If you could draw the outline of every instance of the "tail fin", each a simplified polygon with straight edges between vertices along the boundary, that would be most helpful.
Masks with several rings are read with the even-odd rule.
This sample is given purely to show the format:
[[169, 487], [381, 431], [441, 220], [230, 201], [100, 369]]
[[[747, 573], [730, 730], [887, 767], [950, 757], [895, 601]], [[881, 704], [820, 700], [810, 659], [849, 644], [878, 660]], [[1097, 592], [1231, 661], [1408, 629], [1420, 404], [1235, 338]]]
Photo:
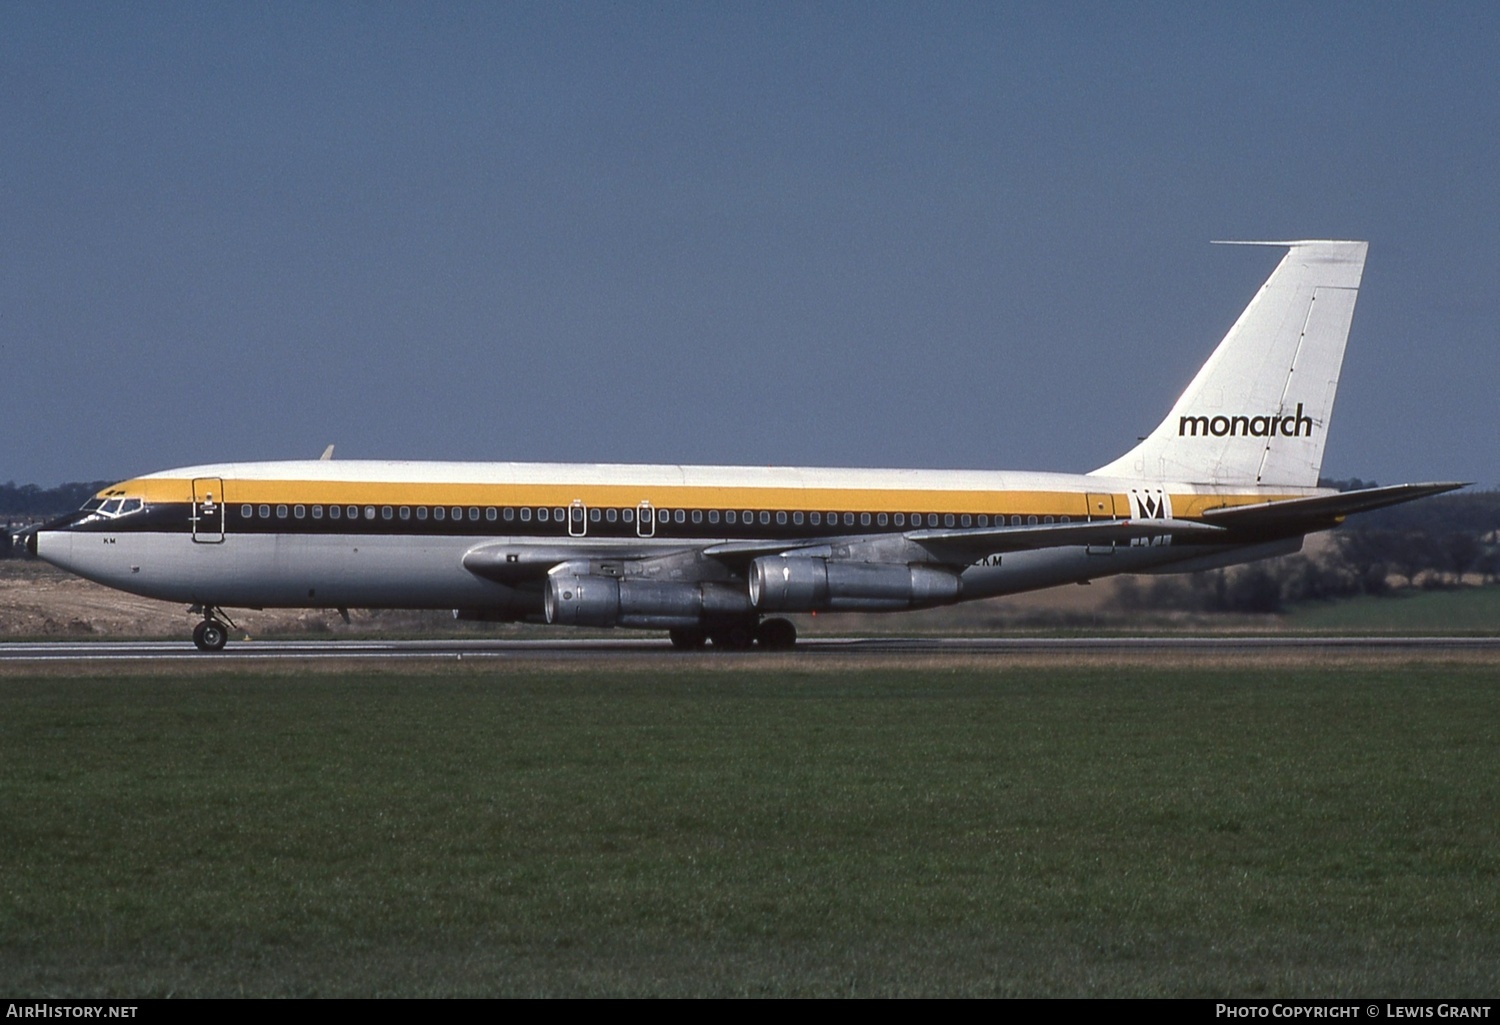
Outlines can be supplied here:
[[1096, 475], [1232, 485], [1316, 486], [1329, 422], [1368, 243], [1357, 241], [1295, 241], [1251, 244], [1287, 246], [1289, 251], [1159, 426], [1130, 452], [1092, 472]]

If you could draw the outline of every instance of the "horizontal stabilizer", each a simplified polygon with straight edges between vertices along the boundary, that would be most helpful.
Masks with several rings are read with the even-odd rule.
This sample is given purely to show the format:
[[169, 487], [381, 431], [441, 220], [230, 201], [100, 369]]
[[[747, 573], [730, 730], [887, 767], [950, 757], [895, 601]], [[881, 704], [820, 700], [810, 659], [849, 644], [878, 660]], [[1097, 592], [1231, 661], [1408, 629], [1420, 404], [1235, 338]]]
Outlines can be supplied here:
[[1300, 531], [1320, 529], [1334, 525], [1348, 515], [1399, 504], [1465, 487], [1465, 483], [1435, 482], [1396, 485], [1343, 492], [1335, 494], [1205, 510], [1202, 515], [1206, 522], [1232, 529], [1294, 528]]

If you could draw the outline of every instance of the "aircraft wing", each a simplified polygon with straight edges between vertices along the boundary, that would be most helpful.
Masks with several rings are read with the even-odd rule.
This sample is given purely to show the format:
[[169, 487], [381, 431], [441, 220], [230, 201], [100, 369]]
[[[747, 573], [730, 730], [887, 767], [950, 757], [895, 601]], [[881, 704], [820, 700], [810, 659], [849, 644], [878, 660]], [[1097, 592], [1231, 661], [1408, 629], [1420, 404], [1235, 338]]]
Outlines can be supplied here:
[[1357, 490], [1330, 495], [1297, 498], [1249, 505], [1229, 506], [1205, 510], [1201, 514], [1205, 522], [1233, 530], [1286, 530], [1300, 532], [1321, 529], [1335, 525], [1351, 514], [1373, 510], [1459, 489], [1468, 484], [1453, 482], [1414, 483]]
[[[1191, 535], [1194, 539], [1205, 539], [1226, 533], [1224, 527], [1177, 519], [1143, 519], [973, 528], [931, 528], [891, 532], [886, 536], [905, 539], [928, 548], [940, 548], [989, 553], [1084, 545], [1127, 544], [1136, 538]], [[702, 552], [705, 556], [728, 561], [752, 558], [762, 555], [790, 554], [799, 550], [862, 542], [882, 535], [871, 533], [823, 540], [813, 544], [800, 544], [777, 541], [732, 542], [710, 546]]]

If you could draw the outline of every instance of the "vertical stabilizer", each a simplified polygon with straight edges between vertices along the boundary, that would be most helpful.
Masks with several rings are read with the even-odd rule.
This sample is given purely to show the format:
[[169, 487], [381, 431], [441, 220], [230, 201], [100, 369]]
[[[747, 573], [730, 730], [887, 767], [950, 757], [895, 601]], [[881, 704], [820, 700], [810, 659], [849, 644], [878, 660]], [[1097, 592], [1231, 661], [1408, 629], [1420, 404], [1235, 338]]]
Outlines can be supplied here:
[[1145, 440], [1120, 458], [1092, 472], [1096, 475], [1231, 485], [1316, 486], [1341, 365], [1366, 255], [1366, 241], [1298, 241], [1250, 244], [1287, 246], [1288, 252], [1162, 422]]

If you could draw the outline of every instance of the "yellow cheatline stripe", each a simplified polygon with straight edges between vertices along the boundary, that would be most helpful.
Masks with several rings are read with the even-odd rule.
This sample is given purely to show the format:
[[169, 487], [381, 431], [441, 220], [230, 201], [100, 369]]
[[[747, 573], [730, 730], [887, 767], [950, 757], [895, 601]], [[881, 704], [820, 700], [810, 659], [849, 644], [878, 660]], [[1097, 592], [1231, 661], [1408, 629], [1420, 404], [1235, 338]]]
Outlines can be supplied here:
[[[656, 508], [954, 513], [1069, 516], [1082, 519], [1089, 515], [1088, 494], [1082, 492], [781, 488], [608, 485], [482, 484], [229, 480], [215, 499], [233, 504], [281, 504], [451, 506], [531, 506], [568, 507], [577, 499], [588, 506], [627, 508], [648, 500]], [[188, 479], [149, 478], [123, 482], [99, 494], [140, 496], [150, 503], [190, 502], [194, 484]], [[1250, 493], [1234, 495], [1171, 495], [1173, 514], [1179, 518], [1197, 518], [1207, 509], [1263, 503], [1302, 496]], [[1116, 517], [1130, 516], [1128, 497], [1123, 492], [1110, 495]]]
[[[627, 508], [648, 500], [656, 508], [677, 508], [833, 511], [991, 513], [1087, 516], [1087, 497], [1084, 493], [1024, 491], [978, 492], [878, 489], [819, 489], [606, 485], [518, 485], [231, 480], [223, 481], [223, 494], [214, 497], [232, 504], [322, 504], [438, 506], [535, 506], [568, 507], [576, 499], [588, 506]], [[184, 502], [191, 499], [192, 481], [153, 478], [126, 482], [108, 489], [112, 493], [138, 495], [150, 502]], [[1123, 494], [1113, 498], [1116, 509], [1129, 509]]]

